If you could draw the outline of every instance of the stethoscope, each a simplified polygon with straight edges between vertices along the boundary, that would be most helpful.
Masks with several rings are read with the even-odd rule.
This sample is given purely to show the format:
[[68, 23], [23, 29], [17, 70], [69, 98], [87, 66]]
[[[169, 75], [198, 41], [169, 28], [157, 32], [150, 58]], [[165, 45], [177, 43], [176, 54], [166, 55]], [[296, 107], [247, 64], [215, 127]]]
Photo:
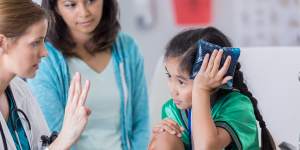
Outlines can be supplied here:
[[[17, 138], [17, 141], [21, 149], [22, 150], [21, 144], [18, 133], [17, 132], [17, 122], [23, 120], [27, 123], [27, 128], [29, 132], [28, 143], [29, 141], [29, 147], [31, 147], [32, 136], [31, 129], [31, 125], [29, 120], [27, 116], [24, 112], [24, 111], [18, 108], [17, 106], [10, 87], [7, 87], [6, 91], [5, 89], [5, 93], [8, 99], [12, 101], [12, 104], [14, 108], [10, 113], [10, 115], [17, 114], [14, 116], [17, 116], [17, 119], [14, 119], [12, 116], [13, 120], [12, 118], [13, 129]], [[3, 129], [1, 122], [0, 121], [0, 126], [1, 134], [4, 150], [8, 150], [8, 146], [7, 142]], [[24, 128], [25, 132], [26, 132], [25, 126]], [[20, 117], [22, 116], [23, 118]]]

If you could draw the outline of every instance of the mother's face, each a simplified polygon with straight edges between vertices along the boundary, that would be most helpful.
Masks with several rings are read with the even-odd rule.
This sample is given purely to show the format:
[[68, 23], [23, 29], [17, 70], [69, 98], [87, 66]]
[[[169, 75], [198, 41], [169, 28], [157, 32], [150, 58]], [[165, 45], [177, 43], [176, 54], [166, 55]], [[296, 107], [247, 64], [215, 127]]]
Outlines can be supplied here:
[[91, 34], [96, 28], [100, 22], [100, 21], [102, 17], [103, 4], [103, 0], [58, 0], [56, 10], [58, 14], [62, 17], [66, 24], [71, 34], [72, 35], [79, 36], [83, 34]]

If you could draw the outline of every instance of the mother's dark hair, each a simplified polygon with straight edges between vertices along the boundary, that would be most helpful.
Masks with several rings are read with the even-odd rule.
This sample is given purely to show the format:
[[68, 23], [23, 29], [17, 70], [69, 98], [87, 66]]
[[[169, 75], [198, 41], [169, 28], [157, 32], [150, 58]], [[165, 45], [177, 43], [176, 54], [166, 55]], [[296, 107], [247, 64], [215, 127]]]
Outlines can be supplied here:
[[[169, 42], [166, 48], [165, 59], [169, 57], [176, 57], [181, 58], [180, 69], [185, 72], [190, 73], [191, 72], [193, 63], [194, 63], [197, 51], [197, 47], [196, 45], [197, 41], [201, 39], [218, 45], [222, 47], [232, 47], [232, 45], [228, 38], [220, 31], [213, 27], [209, 27], [205, 28], [201, 28], [188, 30], [178, 34]], [[234, 76], [233, 77], [233, 88], [237, 89], [243, 94], [250, 98], [252, 104], [254, 109], [255, 116], [258, 121], [261, 128], [261, 138], [262, 142], [261, 149], [264, 150], [272, 150], [276, 149], [274, 141], [269, 131], [266, 127], [266, 125], [260, 112], [258, 108], [257, 100], [248, 89], [247, 85], [245, 84], [243, 74], [240, 70], [241, 66], [239, 62], [236, 67]], [[224, 93], [224, 91], [220, 91], [219, 94]]]
[[[100, 22], [93, 33], [91, 40], [84, 45], [88, 52], [91, 54], [104, 51], [111, 48], [117, 36], [120, 29], [119, 16], [119, 9], [118, 5], [117, 0], [103, 0], [102, 18], [101, 18]], [[57, 0], [42, 0], [42, 6], [48, 13], [50, 17], [49, 22], [49, 26], [47, 35], [46, 39], [50, 42], [57, 48], [66, 56], [77, 56], [74, 50], [76, 44], [70, 35], [68, 31], [67, 26], [65, 22], [61, 16], [56, 12], [57, 4]]]

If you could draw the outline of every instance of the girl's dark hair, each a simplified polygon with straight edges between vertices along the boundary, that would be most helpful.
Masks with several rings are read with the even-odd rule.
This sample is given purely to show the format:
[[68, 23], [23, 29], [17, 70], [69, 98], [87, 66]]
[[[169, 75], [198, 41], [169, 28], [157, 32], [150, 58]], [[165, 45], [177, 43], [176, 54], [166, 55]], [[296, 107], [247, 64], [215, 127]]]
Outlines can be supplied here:
[[[181, 60], [180, 67], [181, 71], [189, 73], [191, 72], [193, 63], [194, 63], [197, 51], [197, 44], [196, 46], [197, 41], [201, 39], [206, 41], [212, 43], [216, 44], [222, 47], [232, 47], [232, 45], [228, 38], [220, 31], [213, 27], [206, 27], [208, 28], [189, 29], [191, 30], [184, 31], [175, 36], [168, 44], [166, 48], [165, 59], [172, 57], [180, 58]], [[272, 150], [276, 149], [274, 141], [269, 131], [266, 127], [266, 125], [260, 112], [259, 111], [257, 102], [256, 98], [254, 98], [252, 94], [248, 89], [247, 85], [245, 84], [243, 74], [240, 70], [241, 66], [240, 63], [237, 63], [233, 80], [233, 88], [238, 89], [242, 94], [247, 96], [250, 99], [254, 109], [255, 116], [258, 121], [261, 128], [261, 138], [262, 142], [261, 149], [264, 150]], [[220, 93], [224, 93], [224, 91], [220, 91]]]
[[[120, 29], [119, 16], [119, 10], [117, 0], [103, 0], [102, 18], [101, 18], [100, 22], [96, 28], [93, 32], [93, 37], [84, 45], [87, 51], [91, 54], [104, 51], [112, 47], [115, 40]], [[76, 45], [76, 44], [71, 37], [67, 26], [65, 22], [61, 16], [56, 12], [57, 6], [57, 0], [42, 0], [42, 6], [48, 13], [50, 17], [49, 22], [49, 26], [47, 35], [46, 40], [50, 42], [62, 52], [66, 56], [77, 56], [75, 51], [73, 49]]]

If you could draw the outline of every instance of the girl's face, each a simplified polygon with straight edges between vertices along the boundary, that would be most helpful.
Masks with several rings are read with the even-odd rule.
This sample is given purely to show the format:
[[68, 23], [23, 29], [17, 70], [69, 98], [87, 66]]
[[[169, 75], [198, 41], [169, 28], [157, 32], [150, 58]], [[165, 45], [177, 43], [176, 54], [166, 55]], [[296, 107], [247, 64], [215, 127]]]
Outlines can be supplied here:
[[44, 40], [46, 35], [48, 22], [46, 19], [44, 19], [34, 24], [27, 29], [24, 34], [17, 38], [16, 39], [12, 38], [8, 38], [3, 35], [0, 35], [0, 39], [1, 47], [0, 45], [1, 53], [0, 51], [1, 64], [5, 69], [8, 73], [22, 77], [27, 78], [35, 77], [34, 76], [37, 70], [42, 57], [44, 57], [48, 54], [44, 47]]
[[58, 14], [62, 17], [66, 24], [71, 34], [79, 37], [84, 34], [85, 35], [91, 35], [92, 33], [96, 28], [100, 22], [102, 15], [103, 4], [103, 0], [58, 0], [57, 2], [57, 6], [56, 10]]
[[180, 61], [180, 59], [175, 57], [167, 57], [165, 61], [165, 66], [166, 72], [168, 79], [168, 85], [171, 93], [172, 99], [173, 97], [174, 102], [179, 109], [187, 109], [192, 107], [192, 96], [193, 80], [189, 79], [189, 74], [186, 72], [181, 71], [179, 67]]

